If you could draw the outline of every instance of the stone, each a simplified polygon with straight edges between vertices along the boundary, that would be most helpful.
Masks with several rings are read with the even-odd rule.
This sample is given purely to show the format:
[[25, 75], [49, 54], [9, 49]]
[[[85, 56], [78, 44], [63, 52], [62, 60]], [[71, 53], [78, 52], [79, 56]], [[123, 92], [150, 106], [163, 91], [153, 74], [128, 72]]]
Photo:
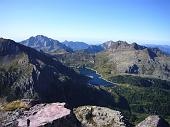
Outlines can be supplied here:
[[83, 126], [88, 127], [126, 127], [130, 126], [130, 125], [125, 118], [121, 113], [122, 112], [117, 111], [107, 108], [103, 107], [91, 106], [83, 106], [79, 107], [75, 109], [74, 108], [74, 112], [75, 114], [77, 119], [81, 122]]
[[68, 127], [66, 126], [73, 127], [77, 127], [77, 123], [78, 122], [74, 121], [73, 115], [71, 113], [70, 109], [68, 109], [64, 107], [65, 103], [52, 103], [48, 104], [38, 104], [32, 107], [29, 111], [25, 112], [25, 115], [18, 119], [17, 118], [18, 126], [19, 127], [27, 127], [27, 120], [30, 120], [30, 127], [49, 127], [47, 126], [54, 127], [63, 127], [61, 126]]
[[157, 115], [151, 115], [153, 116], [149, 116], [143, 121], [137, 125], [135, 126], [138, 127], [170, 127], [167, 121], [166, 121], [161, 117]]

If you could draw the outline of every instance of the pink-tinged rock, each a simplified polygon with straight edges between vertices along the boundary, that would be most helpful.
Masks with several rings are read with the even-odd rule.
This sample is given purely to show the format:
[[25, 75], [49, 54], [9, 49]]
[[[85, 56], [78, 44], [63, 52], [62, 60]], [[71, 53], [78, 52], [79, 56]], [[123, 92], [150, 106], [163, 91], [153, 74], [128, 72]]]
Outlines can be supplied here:
[[167, 121], [166, 121], [161, 117], [157, 115], [151, 115], [153, 116], [149, 116], [143, 121], [137, 125], [135, 126], [138, 127], [170, 127]]
[[[65, 103], [53, 103], [49, 104], [45, 104], [45, 105], [40, 104], [42, 105], [32, 107], [32, 111], [28, 116], [24, 116], [24, 117], [17, 120], [18, 122], [18, 126], [21, 127], [27, 127], [27, 119], [31, 120], [30, 121], [30, 127], [36, 127], [45, 125], [51, 123], [56, 120], [66, 116], [70, 115], [70, 110], [64, 107]], [[40, 109], [38, 108], [39, 106], [40, 108]]]

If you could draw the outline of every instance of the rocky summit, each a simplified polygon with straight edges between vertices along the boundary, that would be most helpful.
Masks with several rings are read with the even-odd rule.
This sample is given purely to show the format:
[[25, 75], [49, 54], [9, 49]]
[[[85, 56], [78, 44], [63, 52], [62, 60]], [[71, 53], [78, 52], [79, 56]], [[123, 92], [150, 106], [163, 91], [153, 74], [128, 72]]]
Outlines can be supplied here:
[[93, 106], [83, 106], [81, 107], [80, 107], [74, 110], [74, 112], [77, 118], [82, 124], [83, 126], [88, 127], [126, 127], [130, 126], [130, 125], [123, 115], [122, 116], [121, 112], [109, 109], [109, 108]]

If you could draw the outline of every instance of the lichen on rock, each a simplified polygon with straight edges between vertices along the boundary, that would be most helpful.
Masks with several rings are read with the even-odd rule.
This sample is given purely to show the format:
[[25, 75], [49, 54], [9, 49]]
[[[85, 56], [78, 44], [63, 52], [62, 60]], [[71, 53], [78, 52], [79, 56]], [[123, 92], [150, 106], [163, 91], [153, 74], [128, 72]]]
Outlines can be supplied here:
[[74, 108], [74, 112], [77, 118], [82, 124], [83, 126], [88, 127], [128, 127], [129, 125], [129, 124], [125, 118], [121, 113], [121, 112], [107, 108], [103, 107], [91, 106], [83, 106], [79, 107], [75, 109]]

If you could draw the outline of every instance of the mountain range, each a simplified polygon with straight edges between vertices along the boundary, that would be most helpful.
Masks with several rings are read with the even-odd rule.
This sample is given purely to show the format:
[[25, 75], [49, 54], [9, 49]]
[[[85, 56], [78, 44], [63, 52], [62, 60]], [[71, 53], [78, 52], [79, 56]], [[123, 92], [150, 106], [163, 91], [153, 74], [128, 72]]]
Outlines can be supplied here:
[[49, 52], [56, 52], [60, 53], [65, 52], [63, 53], [68, 52], [72, 52], [73, 50], [65, 45], [61, 43], [57, 40], [52, 39], [42, 35], [38, 35], [34, 37], [30, 37], [29, 39], [19, 42], [24, 45], [38, 50], [38, 51], [42, 50], [40, 51]]
[[[24, 40], [20, 42], [18, 42], [26, 46], [36, 49], [40, 51], [40, 50], [46, 52], [51, 52], [63, 53], [77, 51], [83, 50], [88, 52], [91, 53], [96, 53], [104, 50], [105, 46], [104, 45], [106, 44], [94, 45], [90, 45], [84, 42], [78, 42], [80, 41], [73, 42], [75, 41], [69, 41], [65, 40], [64, 42], [60, 42], [57, 40], [50, 38], [47, 37], [43, 35], [36, 35], [38, 36], [27, 38], [29, 39]], [[170, 54], [170, 46], [166, 45], [162, 45], [146, 44], [145, 47], [152, 48], [158, 48], [167, 54]]]
[[103, 50], [102, 46], [100, 45], [90, 45], [84, 42], [79, 42], [67, 41], [65, 40], [64, 42], [60, 42], [57, 40], [52, 39], [42, 35], [38, 35], [34, 37], [31, 37], [23, 41], [19, 42], [20, 43], [24, 45], [35, 49], [39, 51], [47, 52], [53, 54], [57, 54], [70, 53], [74, 51], [77, 51], [84, 50], [89, 52], [92, 53], [98, 52]]
[[170, 55], [170, 46], [168, 45], [159, 45], [149, 44], [144, 45], [147, 47], [154, 48], [158, 48], [167, 54]]
[[[8, 101], [25, 98], [36, 99], [40, 100], [42, 102], [65, 102], [71, 107], [75, 107], [79, 105], [85, 104], [100, 105], [113, 107], [117, 107], [121, 103], [128, 105], [126, 101], [118, 102], [118, 103], [114, 101], [114, 96], [107, 92], [108, 91], [98, 89], [94, 87], [89, 86], [86, 82], [87, 82], [88, 78], [81, 75], [76, 72], [72, 69], [63, 65], [61, 62], [55, 60], [50, 56], [45, 53], [36, 50], [31, 48], [15, 42], [11, 40], [1, 38], [0, 41], [0, 100], [4, 97]], [[100, 97], [100, 100], [95, 99]]]
[[[76, 42], [76, 43], [73, 47], [69, 46], [69, 40], [67, 46], [63, 43], [49, 38], [42, 35], [37, 35], [19, 43], [14, 42], [13, 40], [0, 38], [0, 114], [1, 112], [1, 103], [14, 101], [20, 99], [34, 99], [39, 100], [40, 103], [59, 102], [65, 102], [68, 107], [72, 109], [84, 105], [94, 105], [108, 107], [120, 111], [129, 119], [131, 123], [136, 124], [140, 122], [149, 115], [154, 114], [160, 115], [169, 121], [170, 111], [169, 112], [170, 100], [169, 98], [170, 94], [170, 57], [168, 55], [158, 48], [152, 48], [134, 43], [130, 44], [124, 41], [108, 41], [100, 45], [87, 45], [82, 42]], [[80, 67], [93, 69], [104, 79], [115, 84], [115, 85], [106, 87], [99, 84], [98, 86], [89, 85], [87, 82], [94, 77], [87, 77], [80, 74], [79, 69]], [[75, 49], [75, 45], [79, 45], [79, 48]], [[81, 44], [85, 46], [81, 48]]]
[[105, 68], [105, 72], [107, 70], [108, 75], [130, 74], [134, 75], [152, 77], [158, 78], [166, 80], [170, 80], [170, 57], [160, 50], [161, 49], [155, 48], [148, 48], [144, 46], [139, 45], [135, 43], [129, 44], [127, 42], [119, 41], [116, 42], [110, 41], [107, 42], [102, 45], [106, 49], [102, 52], [99, 52], [96, 56], [96, 61], [95, 65], [97, 70], [101, 73]]
[[68, 41], [64, 40], [66, 41], [62, 42], [64, 44], [68, 47], [72, 49], [74, 51], [86, 49], [90, 46], [89, 45], [83, 42], [78, 42]]

